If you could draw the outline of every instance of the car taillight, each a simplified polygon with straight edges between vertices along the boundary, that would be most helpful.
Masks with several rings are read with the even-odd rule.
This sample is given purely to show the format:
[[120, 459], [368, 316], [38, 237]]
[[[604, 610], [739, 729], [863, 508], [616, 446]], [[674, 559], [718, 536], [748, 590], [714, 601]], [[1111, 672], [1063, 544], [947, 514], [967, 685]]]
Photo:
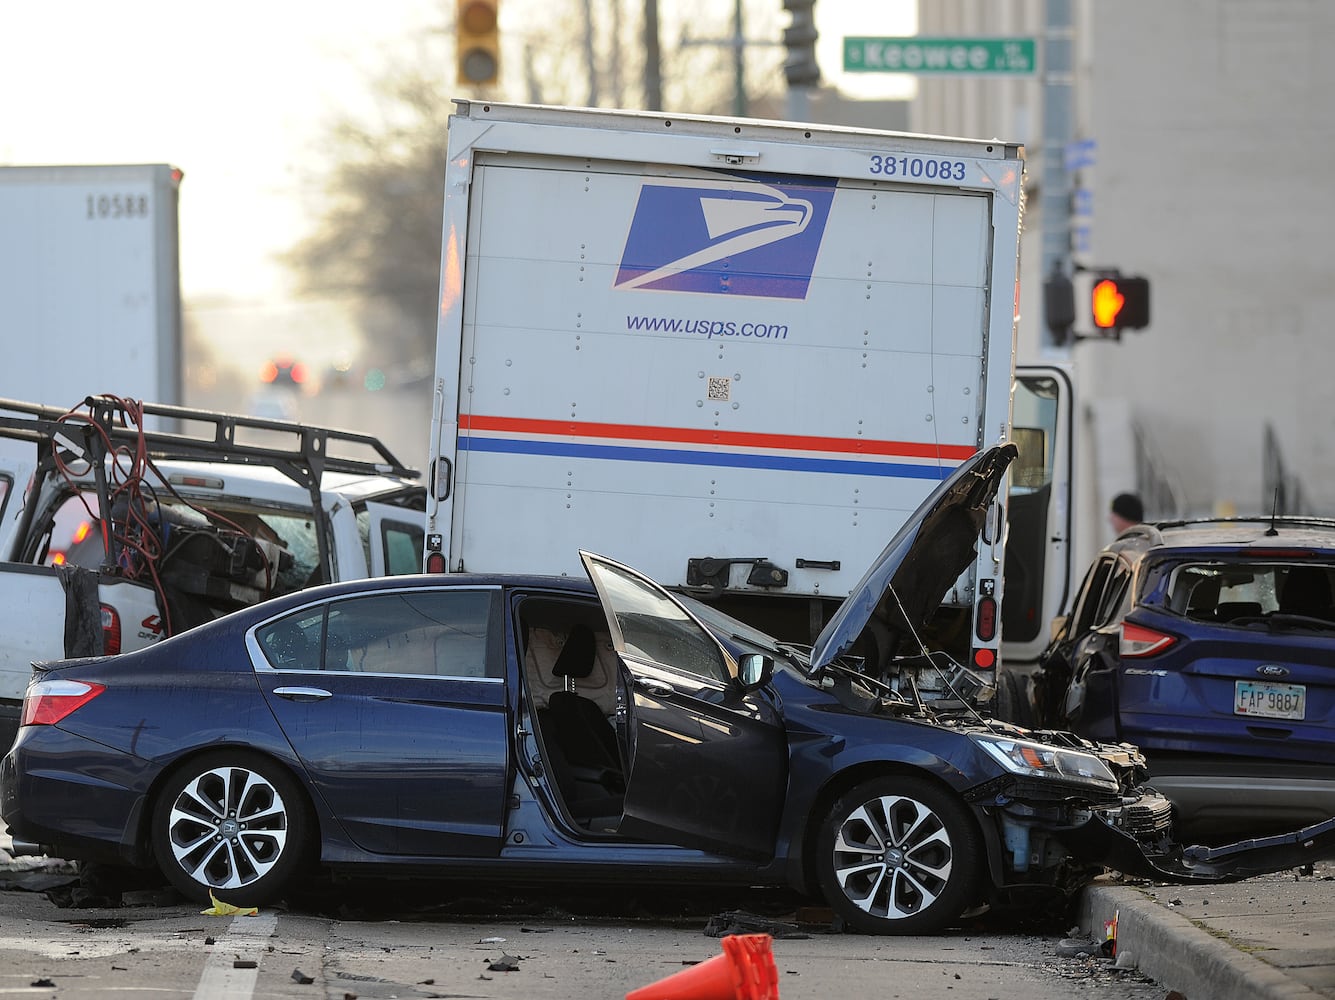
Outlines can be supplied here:
[[118, 613], [110, 605], [100, 605], [100, 614], [103, 637], [103, 650], [105, 654], [112, 655], [118, 654], [121, 650], [121, 625]]
[[1124, 658], [1141, 658], [1156, 655], [1177, 642], [1177, 637], [1143, 626], [1129, 622], [1124, 622], [1121, 627], [1121, 634], [1119, 642], [1119, 655]]
[[100, 684], [73, 680], [46, 680], [30, 685], [24, 699], [21, 726], [38, 725], [53, 725], [59, 722], [103, 692], [106, 686]]

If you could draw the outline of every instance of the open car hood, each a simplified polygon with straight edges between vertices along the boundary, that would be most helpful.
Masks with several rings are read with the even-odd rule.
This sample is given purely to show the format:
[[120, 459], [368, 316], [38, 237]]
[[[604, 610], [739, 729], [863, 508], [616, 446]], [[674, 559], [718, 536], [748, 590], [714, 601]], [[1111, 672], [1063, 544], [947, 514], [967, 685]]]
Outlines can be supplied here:
[[890, 621], [905, 621], [919, 633], [954, 583], [973, 561], [979, 536], [1008, 467], [1018, 453], [1015, 444], [1005, 443], [979, 452], [948, 476], [905, 522], [816, 639], [812, 651], [810, 668], [814, 673], [850, 649], [891, 586], [898, 598], [891, 597]]

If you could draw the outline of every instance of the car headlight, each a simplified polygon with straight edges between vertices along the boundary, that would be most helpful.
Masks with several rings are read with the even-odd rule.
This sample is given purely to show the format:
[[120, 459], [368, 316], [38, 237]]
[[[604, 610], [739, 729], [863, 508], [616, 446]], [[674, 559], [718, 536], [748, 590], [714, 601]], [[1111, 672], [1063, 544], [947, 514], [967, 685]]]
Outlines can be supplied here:
[[1116, 778], [1108, 766], [1095, 755], [1041, 743], [994, 735], [976, 733], [970, 735], [983, 750], [1009, 772], [1016, 774], [1093, 785], [1115, 791], [1119, 786]]

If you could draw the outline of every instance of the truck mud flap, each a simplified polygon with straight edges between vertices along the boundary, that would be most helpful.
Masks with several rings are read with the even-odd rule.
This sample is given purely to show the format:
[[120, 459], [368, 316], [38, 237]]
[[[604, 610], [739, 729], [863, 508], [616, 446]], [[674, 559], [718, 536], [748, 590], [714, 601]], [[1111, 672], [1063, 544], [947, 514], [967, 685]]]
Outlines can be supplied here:
[[1080, 825], [1056, 834], [1072, 855], [1088, 863], [1100, 864], [1127, 875], [1163, 882], [1185, 884], [1207, 884], [1239, 881], [1253, 876], [1297, 868], [1315, 861], [1335, 858], [1335, 818], [1292, 832], [1215, 847], [1194, 845], [1166, 855], [1148, 855], [1141, 844], [1132, 837], [1112, 827], [1096, 815]]
[[95, 573], [79, 566], [63, 565], [59, 571], [59, 578], [66, 595], [66, 609], [64, 639], [64, 654], [66, 658], [102, 655], [104, 651], [99, 602], [99, 576]]

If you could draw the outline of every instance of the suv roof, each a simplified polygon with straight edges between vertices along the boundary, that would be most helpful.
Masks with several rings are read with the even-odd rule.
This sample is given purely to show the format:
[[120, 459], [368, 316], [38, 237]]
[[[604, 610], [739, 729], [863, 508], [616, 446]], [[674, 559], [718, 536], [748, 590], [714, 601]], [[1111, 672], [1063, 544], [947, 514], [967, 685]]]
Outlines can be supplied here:
[[1106, 548], [1110, 551], [1147, 553], [1154, 549], [1202, 549], [1223, 547], [1254, 549], [1257, 556], [1295, 556], [1294, 547], [1326, 551], [1335, 556], [1335, 519], [1287, 516], [1259, 517], [1205, 518], [1141, 524], [1128, 529]]

